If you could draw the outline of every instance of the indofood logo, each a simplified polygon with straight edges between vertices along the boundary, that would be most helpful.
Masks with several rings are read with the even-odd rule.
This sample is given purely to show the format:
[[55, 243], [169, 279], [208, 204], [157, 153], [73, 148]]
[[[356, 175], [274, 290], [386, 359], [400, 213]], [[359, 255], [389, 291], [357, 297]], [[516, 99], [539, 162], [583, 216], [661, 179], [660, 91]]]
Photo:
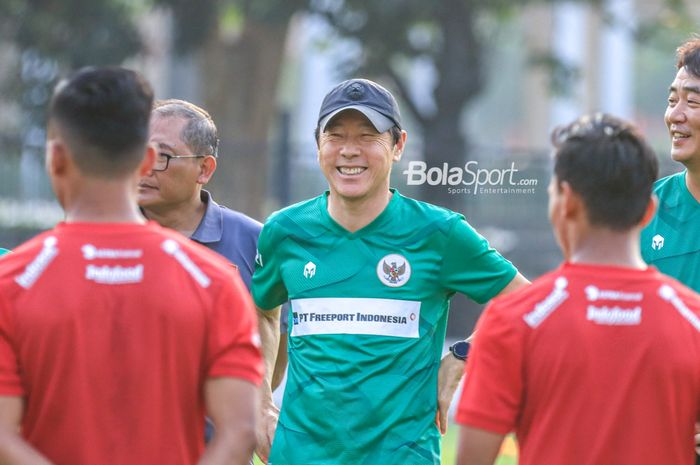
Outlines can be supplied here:
[[497, 168], [489, 169], [479, 168], [478, 161], [471, 160], [462, 167], [450, 167], [447, 162], [438, 167], [428, 167], [426, 163], [421, 161], [409, 161], [408, 169], [402, 172], [407, 176], [407, 185], [422, 185], [427, 184], [431, 186], [447, 186], [448, 194], [534, 194], [535, 188], [538, 184], [538, 180], [533, 178], [523, 178], [515, 173], [520, 172], [512, 161], [509, 168]]

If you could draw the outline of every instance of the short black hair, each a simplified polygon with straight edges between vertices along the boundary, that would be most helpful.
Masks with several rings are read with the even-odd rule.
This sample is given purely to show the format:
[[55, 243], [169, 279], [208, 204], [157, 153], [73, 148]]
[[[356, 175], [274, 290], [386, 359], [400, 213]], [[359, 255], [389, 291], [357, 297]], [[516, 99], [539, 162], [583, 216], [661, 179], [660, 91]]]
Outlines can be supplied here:
[[628, 122], [607, 114], [599, 113], [592, 115], [585, 115], [568, 125], [556, 128], [552, 133], [552, 142], [555, 148], [554, 157], [554, 173], [558, 183], [566, 181], [576, 193], [582, 197], [588, 214], [588, 219], [592, 225], [606, 227], [619, 231], [631, 229], [642, 220], [652, 193], [653, 184], [658, 176], [658, 161], [656, 155], [638, 130]]
[[677, 69], [685, 68], [687, 72], [696, 78], [700, 78], [700, 37], [695, 37], [690, 39], [677, 48], [676, 52], [677, 54]]
[[153, 91], [146, 79], [134, 71], [118, 67], [82, 68], [57, 84], [48, 110], [49, 125], [54, 125], [66, 141], [80, 170], [87, 174], [100, 177], [109, 177], [125, 175], [132, 172], [142, 160], [148, 138], [149, 122], [153, 100]]

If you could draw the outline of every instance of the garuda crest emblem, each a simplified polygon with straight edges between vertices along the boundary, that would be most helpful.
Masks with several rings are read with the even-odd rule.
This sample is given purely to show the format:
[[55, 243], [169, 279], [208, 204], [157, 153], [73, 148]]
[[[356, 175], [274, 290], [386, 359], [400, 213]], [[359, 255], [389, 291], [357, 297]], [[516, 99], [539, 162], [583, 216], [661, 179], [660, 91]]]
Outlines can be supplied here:
[[407, 259], [401, 255], [397, 254], [389, 254], [378, 261], [377, 268], [377, 273], [378, 277], [382, 283], [390, 287], [399, 287], [404, 285], [410, 279], [411, 273], [411, 266]]

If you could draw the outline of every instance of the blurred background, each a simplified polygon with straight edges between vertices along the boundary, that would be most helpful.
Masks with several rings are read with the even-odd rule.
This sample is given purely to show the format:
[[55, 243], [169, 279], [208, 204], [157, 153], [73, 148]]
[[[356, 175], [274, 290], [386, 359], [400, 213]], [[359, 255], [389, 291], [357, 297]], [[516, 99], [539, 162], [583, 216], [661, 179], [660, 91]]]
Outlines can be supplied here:
[[[644, 131], [660, 156], [664, 175], [682, 168], [667, 159], [668, 137], [662, 120], [669, 86], [675, 74], [675, 48], [699, 28], [700, 3], [692, 0], [582, 0], [577, 1], [495, 0], [141, 0], [0, 0], [0, 246], [11, 248], [63, 218], [43, 171], [45, 110], [55, 82], [70, 71], [86, 65], [120, 64], [140, 70], [151, 80], [158, 98], [183, 98], [208, 109], [218, 126], [221, 140], [219, 168], [209, 188], [219, 202], [263, 221], [272, 211], [322, 192], [327, 187], [317, 165], [313, 132], [321, 99], [337, 82], [350, 77], [369, 77], [388, 87], [399, 100], [409, 139], [403, 159], [394, 169], [392, 184], [403, 193], [459, 211], [531, 280], [557, 265], [561, 258], [550, 231], [546, 213], [546, 187], [549, 181], [549, 131], [584, 112], [605, 111], [634, 120]], [[438, 181], [439, 170], [464, 167], [468, 161], [471, 171], [515, 169], [513, 178], [524, 182], [518, 189], [454, 191]], [[451, 339], [469, 333], [481, 308], [460, 298], [453, 301], [449, 331]], [[409, 184], [408, 165], [419, 160], [434, 169], [424, 185]]]

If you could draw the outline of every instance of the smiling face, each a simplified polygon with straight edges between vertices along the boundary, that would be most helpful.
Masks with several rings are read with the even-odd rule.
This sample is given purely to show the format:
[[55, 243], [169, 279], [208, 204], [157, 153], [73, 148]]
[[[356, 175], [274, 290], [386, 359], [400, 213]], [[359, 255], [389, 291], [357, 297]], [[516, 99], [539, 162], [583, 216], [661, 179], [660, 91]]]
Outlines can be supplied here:
[[339, 114], [330, 121], [319, 138], [318, 158], [321, 169], [328, 182], [331, 195], [339, 197], [346, 201], [357, 201], [370, 200], [387, 195], [392, 164], [400, 159], [405, 141], [405, 131], [399, 141], [395, 144], [390, 132], [379, 133], [363, 114], [354, 110], [347, 110]]
[[673, 159], [682, 163], [688, 167], [695, 165], [700, 167], [700, 78], [688, 73], [685, 68], [680, 68], [670, 88], [668, 103], [664, 118], [671, 138], [671, 154]]

